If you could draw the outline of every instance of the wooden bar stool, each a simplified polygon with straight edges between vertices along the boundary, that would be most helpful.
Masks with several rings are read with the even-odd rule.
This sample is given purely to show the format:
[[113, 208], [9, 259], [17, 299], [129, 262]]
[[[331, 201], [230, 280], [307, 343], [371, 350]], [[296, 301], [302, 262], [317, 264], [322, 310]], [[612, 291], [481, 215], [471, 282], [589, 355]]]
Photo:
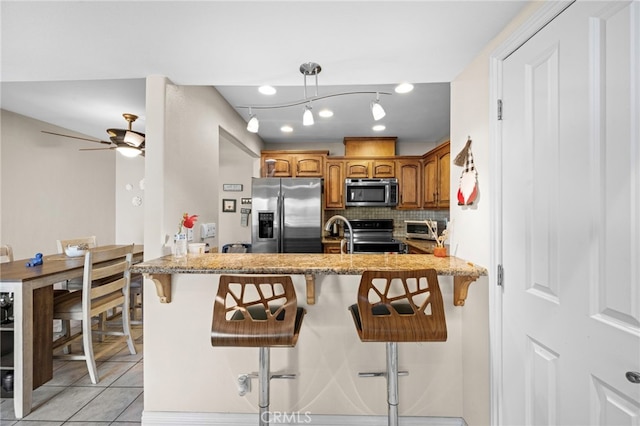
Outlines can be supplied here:
[[[259, 425], [269, 424], [269, 386], [271, 378], [295, 378], [294, 374], [270, 375], [270, 347], [295, 347], [298, 338], [303, 318], [306, 312], [304, 308], [297, 306], [297, 299], [291, 278], [287, 276], [234, 276], [222, 275], [220, 279], [217, 295], [214, 303], [211, 338], [212, 346], [259, 347], [259, 371], [258, 375], [259, 385]], [[243, 375], [244, 380], [248, 382], [251, 375]]]
[[387, 373], [358, 373], [362, 377], [371, 377], [386, 376], [387, 382], [388, 416], [388, 425], [398, 426], [398, 353], [397, 342], [408, 342], [447, 341], [447, 333], [443, 301], [438, 282], [436, 270], [432, 269], [411, 271], [365, 271], [361, 278], [358, 293], [357, 303], [349, 307], [360, 339], [364, 342], [386, 342]]

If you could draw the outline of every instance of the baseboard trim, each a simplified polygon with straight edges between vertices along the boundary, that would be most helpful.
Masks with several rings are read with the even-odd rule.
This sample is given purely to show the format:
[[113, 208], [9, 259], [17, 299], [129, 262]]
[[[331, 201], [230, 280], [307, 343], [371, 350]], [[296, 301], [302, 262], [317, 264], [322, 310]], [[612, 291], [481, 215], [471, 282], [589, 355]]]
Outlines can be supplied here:
[[[172, 425], [181, 426], [185, 425], [256, 426], [258, 414], [222, 413], [167, 412], [153, 411], [144, 411], [142, 417], [142, 425], [146, 426], [163, 425]], [[271, 425], [286, 425], [291, 426], [308, 424], [314, 426], [387, 426], [387, 416], [339, 415], [316, 415], [301, 412], [282, 414], [280, 418], [272, 418]], [[398, 423], [402, 426], [468, 426], [463, 418], [449, 417], [421, 417], [401, 416]]]

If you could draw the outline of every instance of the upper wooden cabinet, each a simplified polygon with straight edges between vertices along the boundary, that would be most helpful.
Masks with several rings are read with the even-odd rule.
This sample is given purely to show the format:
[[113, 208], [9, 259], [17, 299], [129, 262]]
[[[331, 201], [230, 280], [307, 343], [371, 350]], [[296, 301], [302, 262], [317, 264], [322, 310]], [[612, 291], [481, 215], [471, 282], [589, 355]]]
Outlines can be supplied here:
[[344, 190], [344, 161], [340, 160], [327, 160], [324, 177], [325, 207], [327, 209], [345, 209]]
[[450, 143], [446, 142], [423, 156], [423, 178], [424, 182], [423, 191], [423, 207], [433, 209], [442, 209], [449, 208], [450, 200]]
[[346, 169], [345, 174], [347, 178], [391, 178], [395, 177], [395, 161], [392, 159], [377, 159], [373, 160], [367, 159], [349, 159], [344, 161]]
[[417, 159], [402, 159], [395, 161], [397, 162], [399, 194], [399, 202], [397, 206], [398, 209], [417, 209], [421, 208], [421, 160]]
[[391, 157], [395, 156], [396, 150], [396, 137], [344, 137], [345, 153], [345, 157]]
[[262, 151], [261, 156], [261, 177], [316, 177], [320, 178], [324, 176], [324, 164], [329, 151]]

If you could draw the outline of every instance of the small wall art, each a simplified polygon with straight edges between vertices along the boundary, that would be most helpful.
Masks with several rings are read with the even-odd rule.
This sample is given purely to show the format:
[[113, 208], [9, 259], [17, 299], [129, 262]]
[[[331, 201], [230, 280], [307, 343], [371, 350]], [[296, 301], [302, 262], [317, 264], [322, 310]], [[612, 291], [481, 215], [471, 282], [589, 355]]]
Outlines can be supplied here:
[[225, 212], [236, 212], [236, 199], [223, 199], [223, 207], [222, 211]]

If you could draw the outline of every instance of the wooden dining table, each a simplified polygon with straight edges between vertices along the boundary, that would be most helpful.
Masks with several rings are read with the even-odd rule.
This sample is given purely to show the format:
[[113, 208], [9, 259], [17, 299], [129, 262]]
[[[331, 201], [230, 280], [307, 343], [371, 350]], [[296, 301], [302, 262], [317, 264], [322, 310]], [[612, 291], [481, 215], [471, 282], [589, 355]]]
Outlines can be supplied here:
[[[69, 257], [64, 254], [44, 255], [42, 265], [31, 267], [25, 266], [30, 259], [23, 259], [0, 264], [0, 292], [13, 293], [13, 312], [14, 316], [13, 331], [13, 358], [14, 382], [13, 391], [15, 418], [20, 419], [30, 413], [32, 408], [32, 390], [52, 379], [53, 373], [53, 284], [82, 276], [84, 264], [84, 256], [76, 257]], [[143, 245], [134, 245], [133, 263], [141, 262], [143, 258]], [[117, 247], [122, 245], [105, 245], [91, 249], [97, 251]], [[4, 325], [2, 330], [7, 330]]]

